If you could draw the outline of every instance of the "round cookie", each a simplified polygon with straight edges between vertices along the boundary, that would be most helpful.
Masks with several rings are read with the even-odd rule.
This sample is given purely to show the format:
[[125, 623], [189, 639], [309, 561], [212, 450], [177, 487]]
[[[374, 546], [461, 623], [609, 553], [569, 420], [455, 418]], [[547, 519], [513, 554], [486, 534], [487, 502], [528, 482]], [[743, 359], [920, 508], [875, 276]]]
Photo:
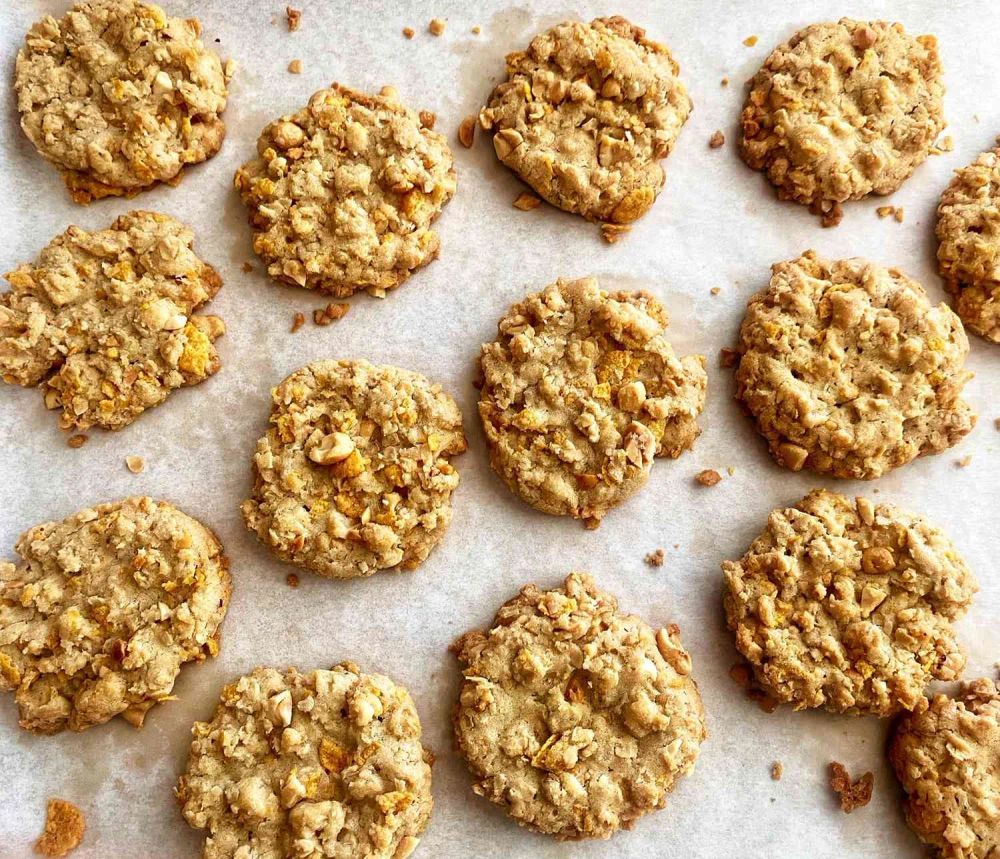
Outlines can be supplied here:
[[616, 598], [599, 590], [588, 575], [572, 572], [561, 587], [545, 592], [530, 584], [500, 609], [490, 629], [466, 633], [452, 647], [462, 665], [463, 679], [453, 721], [458, 748], [477, 777], [473, 791], [502, 806], [520, 825], [563, 839], [607, 838], [620, 828], [630, 828], [638, 818], [665, 805], [667, 794], [693, 767], [706, 732], [702, 703], [676, 625], [655, 631], [639, 617], [619, 613]]
[[482, 129], [492, 133], [497, 158], [551, 204], [597, 222], [628, 224], [638, 219], [651, 207], [666, 178], [659, 161], [669, 154], [693, 105], [678, 76], [679, 67], [666, 47], [645, 38], [645, 31], [620, 17], [594, 19], [591, 23], [566, 22], [536, 36], [525, 51], [510, 53], [506, 59], [507, 80], [497, 86], [478, 118]]
[[329, 670], [299, 671], [259, 667], [224, 688], [217, 711], [210, 722], [195, 722], [188, 765], [176, 791], [185, 819], [193, 828], [207, 830], [203, 859], [250, 859], [254, 857], [331, 857], [335, 859], [406, 859], [416, 847], [432, 810], [430, 753], [421, 744], [421, 723], [408, 691], [382, 675], [362, 673], [356, 665], [346, 661]]
[[266, 262], [270, 276], [290, 284], [346, 297], [361, 289], [380, 297], [438, 256], [441, 241], [431, 226], [457, 188], [453, 157], [444, 136], [431, 130], [432, 123], [399, 102], [396, 91], [387, 86], [375, 97], [335, 84], [314, 94], [306, 107], [266, 125], [257, 143], [258, 156], [237, 169], [234, 183], [249, 210], [255, 252]]
[[83, 510], [59, 522], [40, 524], [23, 534], [14, 549], [22, 560], [16, 564], [0, 562], [0, 689], [15, 691], [21, 727], [42, 734], [83, 730], [120, 716], [140, 728], [149, 708], [169, 697], [182, 664], [218, 654], [220, 626], [228, 605], [231, 583], [223, 548], [209, 529], [169, 504], [140, 496]]
[[793, 200], [824, 216], [826, 226], [838, 222], [841, 202], [894, 192], [927, 156], [944, 126], [942, 70], [934, 36], [909, 36], [900, 24], [843, 19], [836, 23], [820, 23], [806, 27], [775, 49], [750, 81], [742, 117], [741, 156], [752, 169], [764, 171], [782, 199]]
[[214, 269], [194, 255], [192, 230], [170, 216], [135, 210], [116, 219], [109, 228], [91, 233], [73, 225], [44, 248], [36, 262], [22, 265], [5, 276], [13, 288], [0, 295], [0, 375], [6, 383], [43, 387], [47, 408], [62, 408], [60, 423], [63, 428], [85, 429], [94, 424], [113, 431], [125, 427], [147, 409], [160, 404], [175, 388], [199, 384], [222, 366], [213, 342], [225, 332], [219, 317], [193, 315], [199, 307], [214, 297], [223, 283]]
[[959, 170], [943, 194], [937, 211], [938, 265], [947, 287], [954, 295], [956, 311], [968, 328], [995, 343], [1000, 343], [1000, 146], [980, 154], [973, 163]]
[[779, 702], [794, 704], [795, 709], [822, 707], [833, 712], [887, 715], [917, 706], [929, 681], [957, 679], [966, 661], [950, 623], [964, 615], [978, 586], [949, 538], [924, 520], [893, 507], [817, 489], [793, 507], [772, 511], [765, 529], [739, 561], [724, 561], [724, 603], [728, 626], [735, 634], [737, 648], [750, 664], [761, 687]]
[[375, 366], [363, 360], [320, 361], [295, 372], [272, 391], [273, 406], [268, 433], [258, 441], [254, 456], [254, 495], [241, 506], [247, 527], [280, 558], [332, 579], [365, 576], [387, 569], [413, 570], [425, 559], [444, 534], [451, 520], [451, 496], [460, 479], [450, 460], [467, 448], [461, 413], [453, 399], [418, 373], [387, 366]]
[[996, 812], [1000, 797], [1000, 690], [993, 681], [983, 678], [966, 685], [955, 699], [939, 694], [897, 723], [889, 748], [889, 758], [906, 795], [904, 806], [909, 824], [923, 841], [932, 846], [940, 859], [995, 859], [1000, 853], [1000, 817]]
[[704, 406], [707, 380], [702, 356], [678, 358], [664, 336], [668, 316], [656, 298], [645, 292], [604, 292], [593, 277], [572, 281], [561, 280], [513, 305], [498, 325], [498, 340], [482, 347], [481, 366], [483, 381], [479, 409], [490, 450], [492, 467], [514, 493], [541, 512], [578, 517], [595, 528], [605, 513], [645, 484], [655, 456], [677, 457], [692, 445], [699, 433], [697, 418]]
[[795, 471], [805, 468], [842, 478], [873, 479], [920, 456], [942, 452], [954, 445], [974, 427], [975, 418], [960, 392], [972, 374], [963, 368], [969, 345], [960, 320], [944, 303], [932, 307], [923, 288], [897, 270], [884, 268], [860, 259], [826, 260], [809, 251], [799, 258], [774, 264], [769, 285], [750, 299], [740, 332], [737, 397], [753, 416], [777, 463]]
[[32, 26], [17, 57], [14, 82], [22, 128], [41, 155], [59, 168], [75, 201], [82, 203], [112, 195], [130, 196], [154, 184], [174, 180], [185, 165], [201, 162], [218, 152], [226, 131], [220, 116], [226, 105], [228, 76], [216, 54], [202, 45], [198, 20], [169, 18], [159, 6], [134, 0], [82, 0], [59, 20], [48, 15]]

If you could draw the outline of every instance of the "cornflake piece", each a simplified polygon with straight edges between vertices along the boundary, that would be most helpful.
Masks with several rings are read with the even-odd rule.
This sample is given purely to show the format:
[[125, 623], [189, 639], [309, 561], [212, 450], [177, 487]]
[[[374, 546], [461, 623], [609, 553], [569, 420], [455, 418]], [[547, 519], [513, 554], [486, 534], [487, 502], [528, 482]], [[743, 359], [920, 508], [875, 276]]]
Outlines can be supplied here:
[[659, 548], [654, 551], [646, 555], [644, 559], [649, 566], [658, 568], [663, 566], [665, 554], [664, 550]]
[[710, 136], [708, 145], [712, 149], [717, 149], [722, 147], [725, 143], [725, 135], [721, 130], [717, 130]]
[[722, 479], [720, 474], [716, 471], [712, 469], [705, 469], [697, 474], [695, 478], [696, 482], [705, 487], [709, 487], [717, 485]]
[[538, 207], [542, 201], [539, 198], [528, 192], [522, 192], [513, 202], [513, 206], [518, 209], [524, 211], [532, 210]]
[[755, 46], [758, 42], [758, 38], [756, 35], [752, 35], [745, 38], [742, 42], [744, 46], [751, 47]]
[[428, 25], [428, 30], [432, 35], [437, 37], [442, 35], [445, 31], [446, 27], [445, 21], [439, 18], [433, 18]]
[[55, 797], [48, 800], [46, 821], [43, 833], [34, 845], [35, 852], [48, 857], [65, 857], [79, 845], [85, 833], [86, 823], [83, 812], [70, 802]]
[[301, 20], [302, 14], [301, 10], [295, 9], [289, 6], [286, 6], [286, 16], [288, 31], [291, 32], [298, 30], [301, 24]]
[[834, 761], [829, 764], [829, 783], [833, 791], [839, 795], [841, 809], [847, 814], [868, 804], [871, 798], [874, 784], [874, 776], [872, 772], [865, 772], [857, 781], [852, 782], [849, 773], [841, 763]]
[[74, 434], [68, 438], [67, 443], [70, 448], [77, 449], [83, 446], [87, 442], [89, 437], [85, 434], [80, 433], [78, 434]]
[[142, 457], [135, 455], [129, 455], [125, 457], [125, 462], [128, 470], [134, 474], [139, 474], [144, 470], [145, 464]]
[[462, 121], [459, 127], [458, 136], [460, 142], [466, 148], [471, 148], [473, 144], [474, 140], [476, 124], [476, 118], [473, 116], [467, 116]]
[[302, 70], [302, 63], [300, 59], [293, 59], [288, 65], [288, 71], [293, 74], [301, 74]]
[[305, 324], [305, 318], [304, 314], [300, 312], [296, 312], [293, 318], [293, 322], [290, 330], [291, 334], [296, 332]]

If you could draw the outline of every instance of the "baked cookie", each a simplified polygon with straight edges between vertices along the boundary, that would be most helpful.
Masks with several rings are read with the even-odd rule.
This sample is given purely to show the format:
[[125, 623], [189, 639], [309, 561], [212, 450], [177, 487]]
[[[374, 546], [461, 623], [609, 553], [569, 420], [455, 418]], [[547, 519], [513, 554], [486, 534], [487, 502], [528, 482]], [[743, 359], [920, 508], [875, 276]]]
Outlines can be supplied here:
[[597, 18], [588, 24], [568, 21], [534, 37], [526, 51], [513, 52], [506, 57], [507, 80], [497, 86], [479, 116], [480, 127], [492, 134], [497, 158], [551, 204], [597, 222], [628, 225], [649, 210], [666, 179], [659, 161], [669, 154], [693, 106], [679, 77], [679, 67], [666, 47], [645, 38], [645, 31], [621, 17]]
[[938, 265], [947, 287], [954, 295], [956, 311], [968, 328], [995, 343], [1000, 343], [1000, 146], [980, 155], [973, 163], [959, 170], [943, 194], [937, 211]]
[[840, 202], [894, 192], [927, 156], [944, 126], [942, 70], [934, 36], [909, 36], [900, 24], [842, 19], [836, 23], [821, 23], [806, 27], [775, 49], [750, 81], [742, 115], [741, 156], [752, 169], [764, 171], [781, 198], [807, 205], [829, 225], [839, 220]]
[[724, 561], [724, 605], [729, 628], [735, 633], [737, 648], [749, 662], [762, 689], [780, 702], [793, 704], [796, 709], [822, 707], [833, 712], [887, 715], [917, 707], [930, 680], [956, 680], [966, 661], [950, 624], [966, 611], [978, 586], [949, 538], [924, 520], [886, 504], [875, 505], [865, 498], [852, 499], [824, 490], [814, 490], [795, 506], [771, 512], [766, 527], [739, 561]]
[[490, 629], [466, 633], [452, 647], [462, 665], [463, 681], [453, 720], [457, 746], [478, 779], [472, 790], [498, 804], [521, 825], [562, 839], [607, 838], [620, 828], [630, 828], [640, 816], [663, 807], [677, 780], [692, 770], [706, 732], [702, 702], [675, 625], [655, 631], [640, 617], [619, 613], [616, 598], [599, 590], [587, 574], [571, 573], [563, 586], [546, 592], [530, 584], [500, 609]]
[[0, 375], [6, 383], [43, 387], [46, 407], [62, 409], [60, 423], [63, 428], [85, 429], [94, 424], [113, 431], [125, 427], [147, 409], [160, 404], [174, 389], [202, 382], [221, 367], [213, 342], [226, 330], [219, 317], [193, 315], [199, 307], [213, 298], [223, 284], [214, 269], [194, 255], [192, 230], [172, 217], [152, 212], [134, 211], [117, 218], [108, 229], [90, 233], [73, 225], [46, 246], [35, 263], [22, 265], [5, 276], [13, 288], [0, 296]]
[[922, 840], [932, 846], [940, 859], [996, 859], [1000, 854], [1000, 815], [996, 812], [1000, 797], [1000, 690], [994, 682], [984, 678], [966, 685], [955, 699], [939, 694], [899, 721], [890, 744], [889, 757], [906, 795], [904, 806], [908, 822]]
[[335, 84], [312, 95], [306, 107], [266, 125], [257, 143], [258, 156], [237, 170], [234, 183], [249, 210], [255, 252], [266, 262], [270, 276], [288, 283], [342, 297], [363, 290], [380, 298], [438, 255], [441, 240], [431, 226], [457, 188], [453, 157], [445, 138], [431, 129], [417, 113], [399, 102], [396, 90], [386, 87], [375, 97]]
[[168, 700], [181, 664], [218, 654], [220, 626], [227, 609], [231, 588], [228, 564], [218, 540], [209, 529], [169, 504], [142, 496], [83, 510], [59, 522], [40, 524], [24, 533], [14, 548], [22, 560], [18, 564], [0, 562], [0, 689], [15, 691], [22, 728], [46, 735], [66, 730], [81, 731], [120, 715], [139, 728], [147, 711], [159, 701]]
[[363, 360], [320, 361], [295, 372], [272, 391], [273, 406], [268, 433], [256, 443], [253, 496], [241, 506], [247, 527], [280, 558], [332, 579], [365, 576], [387, 569], [412, 570], [422, 562], [443, 536], [451, 520], [451, 496], [460, 479], [450, 460], [466, 449], [461, 413], [453, 399], [418, 373], [387, 366], [374, 366]]
[[112, 195], [130, 196], [158, 182], [175, 180], [185, 165], [202, 162], [218, 152], [226, 131], [220, 116], [226, 106], [228, 73], [215, 53], [200, 42], [200, 23], [194, 19], [169, 18], [159, 6], [134, 0], [82, 0], [59, 20], [47, 15], [30, 29], [16, 60], [15, 87], [22, 128], [37, 150], [60, 170], [75, 202], [82, 203]]
[[184, 817], [193, 828], [207, 830], [203, 859], [252, 859], [268, 857], [332, 857], [336, 859], [406, 859], [416, 847], [432, 811], [430, 752], [421, 746], [421, 723], [408, 691], [382, 675], [362, 673], [356, 665], [346, 661], [331, 669], [306, 672], [260, 667], [223, 688], [219, 707], [210, 722], [195, 722], [188, 766], [176, 789]]
[[668, 315], [657, 299], [645, 292], [604, 292], [593, 277], [572, 281], [561, 280], [513, 305], [498, 325], [498, 340], [481, 348], [482, 389], [479, 410], [490, 449], [492, 467], [514, 493], [541, 512], [578, 517], [595, 528], [605, 513], [645, 484], [655, 456], [677, 457], [691, 446], [700, 432], [696, 420], [704, 406], [707, 380], [703, 355], [678, 358], [664, 336]]
[[953, 446], [973, 428], [976, 419], [960, 394], [972, 374], [963, 368], [969, 345], [960, 320], [944, 303], [933, 307], [922, 287], [896, 269], [887, 269], [861, 259], [825, 260], [809, 250], [799, 258], [774, 264], [769, 285], [750, 299], [740, 332], [740, 360], [736, 371], [737, 397], [753, 416], [777, 463], [796, 471], [805, 468], [842, 478], [873, 479], [920, 456], [938, 453]]

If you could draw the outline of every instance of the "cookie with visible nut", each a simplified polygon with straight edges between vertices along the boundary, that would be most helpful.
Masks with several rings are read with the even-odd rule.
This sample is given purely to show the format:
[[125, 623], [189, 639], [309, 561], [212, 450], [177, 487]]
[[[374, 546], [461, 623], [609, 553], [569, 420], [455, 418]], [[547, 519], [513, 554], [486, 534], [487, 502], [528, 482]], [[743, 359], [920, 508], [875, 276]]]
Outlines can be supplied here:
[[591, 23], [566, 22], [534, 37], [527, 50], [510, 53], [506, 59], [507, 79], [497, 86], [479, 116], [480, 127], [492, 134], [497, 158], [551, 204], [596, 222], [630, 224], [648, 211], [665, 182], [665, 174], [659, 162], [669, 154], [691, 109], [691, 101], [679, 77], [679, 67], [665, 46], [646, 39], [644, 30], [619, 17], [594, 19]]
[[300, 671], [260, 667], [224, 687], [217, 710], [209, 722], [195, 722], [188, 764], [176, 790], [184, 818], [193, 828], [206, 831], [203, 859], [242, 859], [246, 857], [351, 857], [355, 859], [406, 859], [416, 848], [432, 811], [430, 752], [421, 745], [421, 724], [409, 692], [383, 675], [362, 673], [355, 664], [346, 661], [328, 670]]
[[704, 406], [707, 382], [703, 356], [677, 357], [664, 335], [668, 315], [657, 299], [645, 292], [605, 292], [593, 277], [572, 281], [561, 280], [513, 305], [498, 325], [498, 340], [483, 346], [480, 361], [483, 381], [479, 409], [494, 469], [514, 493], [541, 512], [580, 518], [594, 527], [607, 512], [645, 484], [655, 457], [675, 458], [692, 446], [700, 431], [696, 420]]
[[169, 698], [182, 664], [218, 654], [220, 626], [227, 609], [231, 587], [228, 564], [218, 540], [209, 529], [166, 502], [136, 497], [83, 510], [63, 520], [36, 526], [23, 534], [14, 548], [21, 559], [17, 564], [0, 562], [0, 689], [14, 691], [22, 728], [45, 735], [67, 730], [81, 731], [119, 716], [140, 728], [149, 708]]
[[415, 111], [403, 105], [391, 86], [373, 96], [336, 84], [313, 94], [306, 107], [266, 125], [257, 143], [257, 156], [236, 170], [235, 185], [248, 208], [254, 248], [272, 277], [290, 284], [343, 297], [361, 290], [382, 297], [439, 255], [440, 240], [432, 225], [456, 190], [456, 174], [452, 154], [444, 136], [430, 129]]
[[795, 471], [804, 468], [842, 478], [873, 479], [920, 456], [939, 453], [957, 444], [975, 426], [975, 416], [960, 394], [972, 374], [963, 366], [970, 347], [960, 319], [944, 304], [932, 305], [923, 287], [894, 268], [884, 268], [861, 259], [827, 260], [809, 250], [799, 258], [774, 264], [769, 285], [751, 298], [740, 331], [737, 397], [752, 415], [776, 462]]
[[780, 197], [807, 205], [831, 225], [839, 219], [839, 203], [873, 194], [886, 195], [896, 190], [927, 157], [944, 126], [942, 70], [934, 36], [909, 36], [900, 24], [846, 19], [813, 25], [802, 29], [772, 52], [750, 83], [742, 116], [741, 155], [750, 168], [764, 172]]
[[965, 614], [978, 585], [952, 543], [942, 532], [923, 519], [886, 504], [876, 505], [864, 498], [853, 499], [821, 489], [811, 492], [795, 506], [772, 511], [765, 528], [740, 560], [723, 562], [725, 614], [738, 649], [753, 668], [757, 683], [776, 700], [799, 709], [822, 707], [832, 712], [885, 716], [920, 705], [928, 682], [958, 679], [966, 661], [951, 624]]
[[199, 37], [201, 28], [197, 19], [169, 18], [160, 6], [136, 0], [81, 0], [59, 20], [48, 15], [31, 27], [16, 60], [14, 84], [22, 129], [40, 153], [60, 170], [75, 202], [82, 203], [112, 195], [131, 196], [159, 182], [174, 181], [185, 166], [207, 160], [219, 150], [226, 132], [221, 115], [226, 106], [230, 66], [224, 67], [216, 53], [204, 47]]
[[642, 618], [621, 613], [614, 597], [598, 589], [588, 574], [571, 573], [562, 586], [545, 592], [530, 584], [501, 608], [488, 630], [467, 632], [452, 647], [461, 665], [463, 677], [452, 721], [458, 748], [477, 778], [472, 790], [504, 808], [519, 824], [560, 839], [607, 838], [649, 812], [662, 808], [677, 781], [692, 770], [706, 732], [702, 702], [676, 625], [654, 631]]
[[461, 413], [453, 399], [418, 373], [359, 360], [320, 361], [293, 373], [272, 391], [273, 406], [268, 433], [256, 443], [253, 496], [241, 505], [247, 527], [280, 558], [332, 579], [365, 576], [387, 569], [413, 570], [425, 559], [444, 534], [451, 520], [451, 496], [460, 478], [450, 459], [466, 450]]

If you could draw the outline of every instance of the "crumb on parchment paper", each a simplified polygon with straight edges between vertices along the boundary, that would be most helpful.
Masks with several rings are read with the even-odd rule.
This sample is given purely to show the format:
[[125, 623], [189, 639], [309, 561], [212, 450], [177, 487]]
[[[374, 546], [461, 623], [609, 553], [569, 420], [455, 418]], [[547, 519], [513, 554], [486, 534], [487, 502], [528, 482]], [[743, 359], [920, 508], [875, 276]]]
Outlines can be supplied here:
[[72, 435], [68, 438], [67, 443], [70, 448], [77, 449], [83, 446], [88, 440], [89, 436], [82, 433]]
[[647, 554], [644, 559], [645, 563], [650, 566], [658, 568], [663, 566], [665, 554], [664, 550], [660, 547], [655, 550]]
[[296, 312], [293, 318], [293, 322], [290, 331], [291, 333], [295, 333], [305, 324], [305, 315], [300, 312]]
[[721, 368], [726, 369], [730, 369], [736, 366], [739, 362], [740, 356], [738, 351], [729, 347], [721, 347], [719, 354], [719, 363]]
[[289, 573], [286, 577], [286, 584], [293, 589], [299, 587], [300, 580], [297, 574], [293, 573]]
[[134, 455], [126, 455], [125, 460], [126, 466], [129, 471], [134, 474], [138, 474], [144, 471], [145, 465], [144, 459], [140, 456]]
[[298, 30], [301, 24], [301, 20], [302, 14], [301, 10], [295, 9], [290, 6], [286, 6], [286, 18], [288, 30], [291, 32]]
[[318, 308], [313, 311], [313, 323], [319, 326], [326, 326], [346, 315], [350, 308], [349, 304], [343, 303], [329, 303], [323, 308]]
[[428, 31], [434, 36], [441, 36], [445, 31], [446, 27], [446, 23], [443, 19], [435, 18], [428, 23]]
[[709, 138], [708, 146], [712, 149], [717, 149], [722, 147], [725, 143], [725, 134], [720, 130], [716, 130]]
[[747, 697], [756, 703], [767, 714], [773, 713], [777, 707], [779, 702], [766, 692], [756, 685], [750, 665], [744, 661], [740, 661], [731, 666], [728, 673], [731, 679], [745, 691]]
[[437, 118], [435, 113], [425, 110], [421, 110], [418, 115], [422, 126], [429, 130], [433, 130]]
[[241, 268], [244, 273], [252, 273], [254, 269], [253, 270], [253, 265], [249, 262], [243, 262]]
[[752, 47], [756, 45], [758, 41], [758, 37], [755, 35], [750, 35], [743, 40], [742, 44], [748, 47]]
[[841, 763], [833, 761], [829, 764], [829, 783], [833, 791], [839, 795], [841, 809], [847, 814], [868, 804], [871, 798], [874, 784], [874, 774], [870, 771], [866, 772], [856, 781], [852, 782], [849, 773]]
[[474, 141], [476, 122], [475, 116], [467, 116], [461, 122], [458, 131], [458, 138], [461, 144], [467, 149], [472, 147]]
[[714, 287], [710, 289], [710, 294], [714, 296], [715, 296], [719, 295], [721, 291], [721, 287]]
[[407, 40], [413, 39], [415, 32], [413, 28], [407, 26], [402, 29], [402, 33]]
[[771, 770], [771, 778], [775, 781], [780, 781], [783, 774], [783, 763], [780, 761], [776, 761], [772, 763]]
[[971, 463], [973, 458], [971, 454], [969, 454], [955, 461], [956, 467], [963, 468], [968, 467]]
[[35, 852], [46, 857], [64, 857], [77, 847], [83, 839], [86, 827], [86, 821], [83, 812], [70, 802], [57, 798], [50, 798], [48, 802], [45, 826], [42, 834], [34, 845]]
[[706, 469], [699, 472], [695, 477], [695, 481], [702, 486], [707, 487], [711, 487], [717, 485], [722, 479], [721, 475], [715, 469]]
[[601, 225], [601, 236], [606, 243], [612, 244], [616, 243], [628, 233], [631, 229], [630, 225], [605, 223]]
[[301, 74], [302, 70], [302, 61], [299, 59], [293, 59], [288, 65], [287, 69], [289, 73], [296, 74]]
[[540, 198], [528, 192], [523, 192], [511, 203], [514, 207], [522, 211], [529, 211], [538, 208], [541, 203]]

